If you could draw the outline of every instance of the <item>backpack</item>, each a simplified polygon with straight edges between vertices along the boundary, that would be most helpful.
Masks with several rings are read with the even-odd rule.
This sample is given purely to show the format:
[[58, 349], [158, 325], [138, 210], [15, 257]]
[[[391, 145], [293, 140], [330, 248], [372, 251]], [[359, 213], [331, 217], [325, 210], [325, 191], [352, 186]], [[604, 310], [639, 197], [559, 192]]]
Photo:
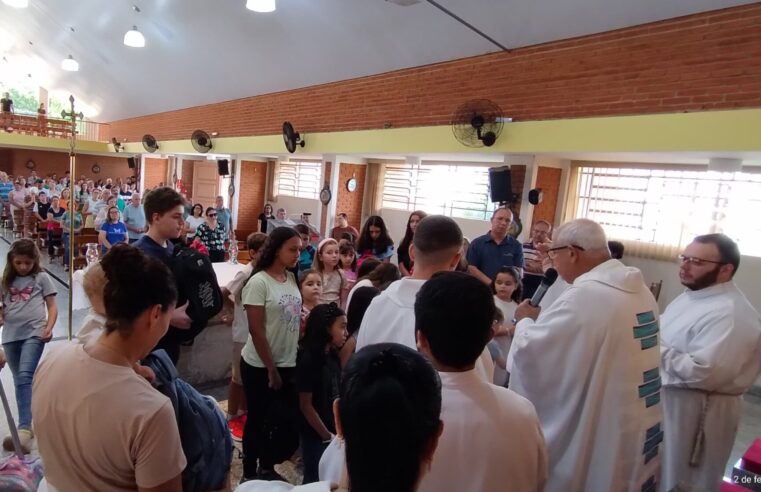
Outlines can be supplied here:
[[233, 454], [233, 443], [225, 415], [213, 398], [201, 394], [186, 382], [178, 378], [176, 369], [164, 350], [156, 350], [147, 356], [142, 362], [156, 373], [156, 378], [153, 384], [159, 391], [170, 399], [175, 410], [182, 448], [188, 464], [182, 474], [183, 492], [197, 492], [221, 489], [226, 482], [231, 466]]
[[191, 329], [187, 330], [179, 330], [177, 336], [183, 341], [191, 340], [206, 327], [208, 320], [218, 314], [223, 308], [223, 297], [209, 257], [195, 249], [180, 245], [176, 247], [169, 263], [170, 268], [175, 276], [178, 290], [178, 297], [177, 305], [181, 307], [186, 301], [189, 303], [186, 312], [192, 321]]

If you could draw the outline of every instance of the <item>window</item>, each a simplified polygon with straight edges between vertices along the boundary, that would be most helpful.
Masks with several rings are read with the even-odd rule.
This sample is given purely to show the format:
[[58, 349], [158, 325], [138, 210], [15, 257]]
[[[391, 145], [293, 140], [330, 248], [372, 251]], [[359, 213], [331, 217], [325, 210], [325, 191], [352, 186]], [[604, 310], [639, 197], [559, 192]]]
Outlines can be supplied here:
[[285, 161], [279, 163], [277, 194], [302, 198], [313, 199], [318, 199], [320, 188], [322, 169], [322, 163], [319, 161]]
[[575, 168], [577, 188], [574, 218], [587, 217], [600, 223], [610, 238], [624, 240], [634, 254], [663, 259], [673, 259], [696, 235], [717, 232], [725, 233], [738, 243], [744, 255], [761, 256], [761, 226], [758, 221], [749, 219], [753, 211], [761, 210], [761, 174], [743, 172], [733, 173], [721, 173], [698, 169], [662, 167], [658, 169], [613, 166], [595, 167], [583, 165]]
[[490, 202], [488, 167], [461, 163], [435, 163], [428, 162], [419, 164], [386, 164], [383, 180], [382, 208], [412, 211], [423, 210], [430, 214], [441, 214], [453, 217], [481, 220], [489, 219], [496, 205]]

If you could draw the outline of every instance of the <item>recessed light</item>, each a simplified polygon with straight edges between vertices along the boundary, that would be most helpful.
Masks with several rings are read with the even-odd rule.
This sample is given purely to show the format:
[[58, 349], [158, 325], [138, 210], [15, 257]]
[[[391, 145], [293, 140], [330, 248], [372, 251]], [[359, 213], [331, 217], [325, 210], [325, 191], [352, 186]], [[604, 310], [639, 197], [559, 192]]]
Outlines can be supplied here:
[[126, 46], [132, 47], [136, 47], [140, 48], [145, 46], [145, 38], [142, 33], [138, 30], [136, 26], [132, 26], [134, 27], [126, 33], [124, 37], [123, 42]]
[[66, 71], [70, 71], [74, 72], [79, 70], [79, 65], [77, 61], [73, 59], [73, 56], [69, 53], [68, 57], [63, 60], [61, 64], [61, 68]]
[[261, 13], [265, 13], [272, 12], [276, 10], [276, 0], [247, 0], [246, 8], [253, 11]]

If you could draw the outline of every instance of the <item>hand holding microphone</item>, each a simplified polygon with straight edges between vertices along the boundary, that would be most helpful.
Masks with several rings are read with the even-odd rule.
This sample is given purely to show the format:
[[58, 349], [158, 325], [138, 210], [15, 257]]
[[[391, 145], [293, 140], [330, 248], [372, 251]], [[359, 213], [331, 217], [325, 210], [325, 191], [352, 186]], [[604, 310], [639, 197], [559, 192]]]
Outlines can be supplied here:
[[551, 268], [546, 271], [539, 287], [531, 298], [523, 301], [516, 310], [515, 315], [516, 322], [527, 317], [536, 320], [541, 310], [538, 306], [542, 299], [546, 294], [551, 285], [556, 281], [558, 274], [556, 270]]

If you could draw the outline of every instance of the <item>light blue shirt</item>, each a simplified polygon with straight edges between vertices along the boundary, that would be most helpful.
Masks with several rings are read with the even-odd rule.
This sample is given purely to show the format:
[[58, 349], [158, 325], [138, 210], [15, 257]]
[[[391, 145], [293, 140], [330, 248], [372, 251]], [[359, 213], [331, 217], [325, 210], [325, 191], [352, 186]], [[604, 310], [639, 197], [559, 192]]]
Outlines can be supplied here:
[[131, 203], [127, 205], [122, 213], [123, 222], [128, 226], [128, 236], [130, 240], [136, 240], [141, 238], [145, 233], [140, 233], [129, 230], [129, 227], [133, 227], [143, 229], [146, 225], [146, 220], [144, 212], [143, 205], [141, 204], [135, 207]]

